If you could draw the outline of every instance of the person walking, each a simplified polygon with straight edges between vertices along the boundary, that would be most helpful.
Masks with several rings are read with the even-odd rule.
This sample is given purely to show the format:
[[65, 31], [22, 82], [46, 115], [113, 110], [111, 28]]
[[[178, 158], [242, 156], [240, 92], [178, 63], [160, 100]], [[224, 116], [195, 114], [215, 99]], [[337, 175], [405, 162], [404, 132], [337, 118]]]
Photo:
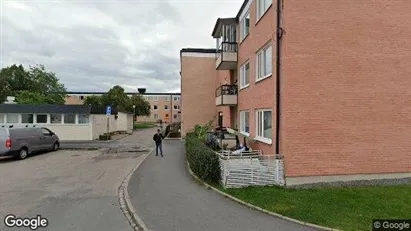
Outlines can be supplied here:
[[162, 142], [162, 141], [164, 138], [165, 137], [161, 134], [161, 130], [159, 129], [158, 129], [156, 134], [154, 134], [153, 139], [155, 141], [156, 147], [156, 156], [158, 156], [158, 152], [160, 149], [160, 153], [161, 157], [163, 157]]

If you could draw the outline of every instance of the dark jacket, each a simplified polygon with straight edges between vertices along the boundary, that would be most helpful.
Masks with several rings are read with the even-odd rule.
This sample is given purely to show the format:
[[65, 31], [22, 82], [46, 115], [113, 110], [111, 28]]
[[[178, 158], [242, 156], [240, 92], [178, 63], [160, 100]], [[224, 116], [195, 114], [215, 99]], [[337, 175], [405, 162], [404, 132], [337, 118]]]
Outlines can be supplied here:
[[162, 139], [164, 139], [163, 135], [161, 134], [156, 133], [153, 137], [153, 141], [154, 140], [156, 144], [160, 144], [162, 141]]

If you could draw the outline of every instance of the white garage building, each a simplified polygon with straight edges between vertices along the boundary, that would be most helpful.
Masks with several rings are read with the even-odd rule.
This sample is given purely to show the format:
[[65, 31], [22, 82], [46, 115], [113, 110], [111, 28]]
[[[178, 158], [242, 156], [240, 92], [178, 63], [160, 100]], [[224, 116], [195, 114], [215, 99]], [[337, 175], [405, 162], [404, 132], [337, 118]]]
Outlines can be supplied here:
[[[94, 140], [99, 138], [99, 136], [107, 132], [107, 116], [102, 113], [92, 113], [92, 109], [91, 106], [85, 105], [35, 105], [13, 104], [0, 104], [0, 126], [4, 126], [23, 127], [28, 126], [45, 127], [51, 130], [57, 134], [61, 140]], [[119, 112], [109, 117], [109, 132], [123, 132], [132, 133], [133, 129], [133, 115]]]

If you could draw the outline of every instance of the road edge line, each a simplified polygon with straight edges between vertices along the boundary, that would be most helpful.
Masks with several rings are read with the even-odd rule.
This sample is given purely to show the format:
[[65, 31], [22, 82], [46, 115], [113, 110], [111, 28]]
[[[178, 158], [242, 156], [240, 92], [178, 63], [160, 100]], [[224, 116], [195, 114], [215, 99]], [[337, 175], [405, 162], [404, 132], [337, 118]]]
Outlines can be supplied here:
[[128, 187], [130, 179], [133, 174], [145, 160], [154, 150], [156, 148], [152, 148], [144, 158], [140, 161], [136, 165], [128, 174], [122, 182], [118, 190], [118, 194], [120, 206], [120, 208], [133, 229], [133, 230], [138, 231], [149, 231], [148, 227], [146, 225], [139, 215], [137, 213], [134, 207], [131, 202], [128, 192]]
[[187, 159], [185, 157], [185, 163], [189, 174], [206, 187], [227, 198], [236, 202], [252, 209], [257, 210], [266, 214], [282, 219], [295, 223], [305, 226], [329, 231], [342, 231], [340, 230], [331, 228], [314, 224], [306, 222], [305, 222], [292, 218], [273, 212], [267, 210], [244, 201], [237, 198], [219, 190], [203, 181], [198, 177], [197, 177], [191, 169], [190, 165]]

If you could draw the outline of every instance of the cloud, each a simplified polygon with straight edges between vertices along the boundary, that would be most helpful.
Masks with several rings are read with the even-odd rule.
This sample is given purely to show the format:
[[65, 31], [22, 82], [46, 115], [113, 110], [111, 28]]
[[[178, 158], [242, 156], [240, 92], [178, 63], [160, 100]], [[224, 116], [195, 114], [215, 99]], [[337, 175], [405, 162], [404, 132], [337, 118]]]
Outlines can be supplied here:
[[147, 92], [180, 92], [180, 71], [179, 50], [184, 47], [215, 47], [215, 42], [210, 35], [217, 17], [235, 17], [243, 0], [194, 1], [182, 0], [169, 1], [165, 0], [154, 0], [82, 1], [76, 0], [20, 1], [2, 0], [1, 5], [1, 26], [0, 45], [1, 67], [5, 67], [16, 63], [26, 65], [43, 64], [50, 71], [54, 72], [66, 86], [69, 91], [105, 91], [117, 84], [122, 86], [129, 92], [141, 87], [147, 88]]

